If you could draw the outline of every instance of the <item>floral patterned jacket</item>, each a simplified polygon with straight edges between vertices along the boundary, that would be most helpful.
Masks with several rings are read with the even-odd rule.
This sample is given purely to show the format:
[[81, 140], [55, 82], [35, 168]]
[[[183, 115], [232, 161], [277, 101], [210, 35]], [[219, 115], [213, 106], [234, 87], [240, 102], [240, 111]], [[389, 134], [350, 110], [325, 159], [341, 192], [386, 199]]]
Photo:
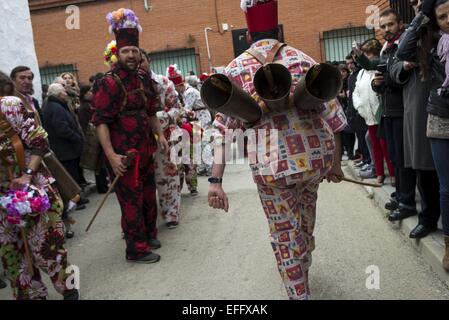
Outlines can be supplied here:
[[[36, 122], [35, 115], [36, 111], [31, 105], [32, 110], [27, 110], [20, 98], [8, 96], [0, 99], [0, 111], [4, 119], [10, 124], [12, 128], [18, 135], [23, 143], [25, 154], [25, 164], [28, 165], [32, 155], [38, 155], [43, 156], [49, 149], [49, 144], [46, 132], [40, 124]], [[12, 170], [14, 179], [22, 175], [18, 165], [16, 155], [12, 143], [8, 137], [0, 132], [0, 186], [5, 187], [9, 184], [9, 170]], [[47, 169], [43, 165], [34, 176], [32, 183], [37, 187], [43, 189], [55, 181]]]

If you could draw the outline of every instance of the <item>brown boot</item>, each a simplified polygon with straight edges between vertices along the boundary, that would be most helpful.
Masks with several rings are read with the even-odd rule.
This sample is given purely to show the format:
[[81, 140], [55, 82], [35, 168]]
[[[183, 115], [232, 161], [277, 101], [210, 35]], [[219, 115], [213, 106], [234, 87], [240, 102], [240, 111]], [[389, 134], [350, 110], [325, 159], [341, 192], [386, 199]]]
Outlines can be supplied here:
[[449, 272], [449, 236], [444, 236], [445, 244], [445, 255], [443, 259], [443, 267], [445, 270]]

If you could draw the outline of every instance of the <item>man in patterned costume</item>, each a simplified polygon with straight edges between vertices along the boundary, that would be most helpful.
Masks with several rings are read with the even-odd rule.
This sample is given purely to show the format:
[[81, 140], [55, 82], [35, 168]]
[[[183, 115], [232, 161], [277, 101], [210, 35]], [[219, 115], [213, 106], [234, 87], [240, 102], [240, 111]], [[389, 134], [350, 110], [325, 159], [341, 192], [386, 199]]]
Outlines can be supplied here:
[[66, 285], [67, 273], [67, 252], [64, 246], [64, 225], [62, 219], [63, 204], [60, 196], [54, 184], [55, 180], [45, 166], [41, 165], [42, 158], [49, 150], [47, 134], [41, 125], [35, 108], [31, 105], [25, 106], [19, 98], [13, 96], [13, 85], [8, 76], [0, 71], [0, 198], [10, 189], [21, 189], [31, 185], [46, 192], [50, 200], [51, 207], [47, 212], [35, 215], [29, 214], [25, 216], [25, 232], [33, 265], [29, 267], [25, 252], [25, 246], [17, 225], [11, 224], [5, 211], [0, 210], [0, 256], [14, 295], [15, 299], [44, 300], [49, 296], [47, 289], [41, 278], [40, 270], [48, 274], [56, 290], [67, 299], [79, 299], [79, 292], [75, 289], [68, 289]]
[[[211, 126], [212, 121], [211, 114], [201, 99], [200, 92], [195, 88], [185, 82], [180, 72], [175, 65], [168, 66], [167, 74], [170, 79], [176, 84], [176, 89], [181, 96], [184, 104], [184, 109], [187, 111], [193, 111], [197, 118], [199, 124], [194, 127], [198, 127], [201, 132], [199, 138], [201, 138], [201, 144], [197, 146], [195, 152], [199, 153], [197, 170], [199, 175], [210, 175], [211, 169], [211, 165], [213, 161], [210, 143], [206, 141], [206, 137], [203, 139], [203, 133], [207, 133]], [[201, 146], [201, 151], [199, 147], [199, 146]]]
[[[304, 108], [292, 106], [286, 110], [274, 112], [266, 112], [252, 129], [277, 129], [278, 135], [277, 147], [275, 160], [261, 161], [251, 165], [254, 180], [257, 185], [259, 194], [269, 225], [270, 239], [280, 273], [290, 299], [308, 299], [310, 295], [308, 283], [308, 271], [311, 264], [311, 253], [315, 247], [313, 234], [315, 219], [318, 186], [325, 176], [332, 182], [340, 182], [343, 176], [340, 165], [340, 148], [339, 133], [347, 126], [342, 107], [333, 99], [331, 103], [322, 104], [320, 110], [308, 111]], [[243, 0], [242, 7], [246, 13], [249, 31], [248, 36], [252, 49], [264, 57], [278, 44], [281, 37], [278, 27], [277, 10], [278, 1], [274, 0]], [[246, 51], [230, 63], [225, 70], [225, 74], [236, 84], [257, 100], [258, 98], [253, 83], [254, 75], [262, 65], [255, 57]], [[293, 78], [292, 90], [311, 67], [316, 64], [314, 60], [299, 50], [288, 46], [282, 46], [276, 55], [274, 61], [287, 67]], [[228, 200], [221, 184], [225, 166], [223, 149], [217, 146], [209, 192], [209, 203], [213, 208], [228, 210]], [[215, 117], [214, 126], [224, 134], [226, 129], [240, 128], [241, 124], [236, 120], [220, 113]]]
[[[94, 93], [93, 102], [95, 109], [92, 123], [96, 125], [99, 138], [104, 151], [109, 162], [112, 176], [120, 176], [115, 188], [122, 212], [122, 227], [126, 242], [126, 259], [131, 262], [146, 263], [153, 263], [160, 260], [160, 256], [152, 252], [152, 247], [158, 247], [156, 222], [157, 216], [156, 190], [154, 168], [154, 154], [157, 148], [155, 136], [157, 133], [161, 150], [168, 151], [168, 144], [160, 127], [159, 121], [156, 116], [157, 98], [149, 74], [139, 69], [141, 58], [139, 47], [139, 32], [141, 28], [133, 11], [128, 9], [121, 9], [109, 14], [107, 18], [116, 36], [118, 55], [118, 61], [106, 75], [97, 83]], [[126, 153], [137, 151], [137, 157], [128, 169], [126, 162]]]
[[[170, 160], [170, 152], [163, 152], [158, 149], [155, 158], [155, 164], [156, 182], [160, 207], [162, 216], [166, 222], [166, 226], [170, 229], [176, 228], [179, 222], [179, 212], [181, 204], [181, 197], [180, 178], [177, 165]], [[143, 61], [142, 62], [142, 69], [150, 72], [153, 81], [155, 82], [156, 90], [160, 100], [160, 107], [157, 114], [159, 120], [166, 139], [169, 140], [172, 132], [178, 129], [177, 122], [180, 115], [182, 107], [178, 98], [178, 94], [172, 81], [165, 76], [154, 73], [150, 68], [150, 59], [147, 53], [141, 49]]]

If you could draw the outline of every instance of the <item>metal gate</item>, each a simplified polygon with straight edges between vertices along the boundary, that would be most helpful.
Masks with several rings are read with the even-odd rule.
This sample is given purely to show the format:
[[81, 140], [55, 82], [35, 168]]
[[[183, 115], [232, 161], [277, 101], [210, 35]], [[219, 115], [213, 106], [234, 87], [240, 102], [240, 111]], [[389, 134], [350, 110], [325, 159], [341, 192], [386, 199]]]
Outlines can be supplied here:
[[50, 85], [54, 81], [56, 77], [60, 76], [61, 74], [65, 72], [69, 72], [73, 74], [77, 80], [78, 78], [78, 70], [76, 64], [62, 64], [58, 65], [46, 65], [42, 67], [40, 67], [40, 71], [41, 79], [42, 84]]
[[324, 60], [328, 62], [341, 62], [345, 61], [345, 57], [350, 53], [352, 49], [352, 45], [353, 41], [357, 41], [358, 43], [362, 43], [367, 40], [375, 37], [374, 29], [367, 29], [364, 25], [363, 27], [359, 27], [340, 29], [325, 31], [321, 40], [324, 44], [324, 48], [325, 52]]
[[396, 10], [400, 15], [405, 23], [407, 23], [407, 24], [411, 22], [415, 15], [414, 11], [411, 5], [409, 0], [390, 0], [390, 6], [391, 8]]
[[189, 49], [184, 49], [168, 51], [160, 52], [154, 52], [149, 54], [151, 58], [151, 68], [155, 73], [159, 74], [166, 75], [166, 71], [168, 66], [173, 64], [177, 64], [178, 68], [183, 74], [185, 76], [189, 74], [192, 70], [195, 74], [199, 74], [198, 65], [197, 60], [199, 55], [196, 53], [194, 47]]

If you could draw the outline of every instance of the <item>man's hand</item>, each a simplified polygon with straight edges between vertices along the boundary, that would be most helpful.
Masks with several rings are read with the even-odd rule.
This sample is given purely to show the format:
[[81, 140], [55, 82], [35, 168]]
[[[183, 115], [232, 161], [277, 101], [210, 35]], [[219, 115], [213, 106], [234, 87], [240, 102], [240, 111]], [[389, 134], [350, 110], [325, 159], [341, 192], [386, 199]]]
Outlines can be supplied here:
[[169, 144], [164, 135], [160, 136], [159, 135], [158, 143], [159, 141], [159, 146], [163, 154], [168, 155], [169, 153]]
[[376, 72], [373, 81], [374, 86], [378, 87], [384, 84], [385, 79], [384, 78], [383, 74], [379, 72]]
[[33, 176], [24, 174], [19, 178], [17, 178], [11, 181], [10, 188], [14, 190], [22, 190], [28, 186], [29, 186], [31, 182], [32, 177]]
[[209, 188], [208, 198], [209, 204], [209, 206], [214, 208], [217, 209], [221, 209], [225, 211], [226, 212], [228, 212], [229, 206], [228, 199], [226, 194], [223, 189], [221, 184], [211, 184]]
[[416, 64], [412, 62], [404, 61], [403, 64], [404, 70], [407, 71], [411, 70], [417, 66]]
[[329, 182], [340, 183], [344, 177], [344, 174], [341, 168], [341, 166], [339, 163], [338, 165], [334, 165], [332, 168], [326, 176], [327, 181]]
[[124, 175], [125, 174], [127, 170], [126, 161], [126, 156], [120, 155], [113, 153], [108, 159], [115, 175], [120, 177]]

